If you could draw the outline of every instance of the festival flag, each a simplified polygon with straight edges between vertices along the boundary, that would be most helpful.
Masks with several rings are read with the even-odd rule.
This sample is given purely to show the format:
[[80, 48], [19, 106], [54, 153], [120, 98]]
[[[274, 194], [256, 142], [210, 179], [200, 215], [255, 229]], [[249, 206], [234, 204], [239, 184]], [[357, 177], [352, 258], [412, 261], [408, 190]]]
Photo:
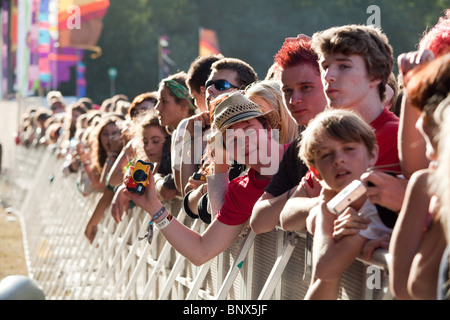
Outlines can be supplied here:
[[39, 8], [38, 25], [38, 29], [39, 35], [38, 39], [39, 69], [39, 73], [40, 87], [48, 91], [49, 91], [51, 87], [51, 72], [48, 57], [49, 53], [50, 55], [51, 47], [50, 25], [49, 18], [49, 0], [41, 0]]
[[200, 28], [199, 37], [199, 55], [202, 56], [207, 56], [215, 54], [219, 54], [220, 52], [218, 41], [218, 39], [215, 31], [213, 30]]
[[1, 52], [2, 62], [1, 71], [2, 75], [1, 79], [0, 96], [2, 98], [6, 98], [8, 91], [8, 70], [9, 50], [8, 45], [9, 23], [9, 18], [8, 13], [9, 7], [9, 3], [5, 1], [2, 2], [1, 13], [2, 33]]
[[30, 96], [29, 80], [30, 52], [29, 44], [28, 44], [32, 18], [32, 0], [18, 0], [17, 15], [17, 39], [16, 62], [16, 73], [15, 90], [23, 96]]
[[170, 74], [170, 70], [169, 65], [174, 66], [175, 62], [169, 57], [170, 52], [169, 47], [169, 37], [165, 35], [161, 35], [159, 39], [159, 55], [158, 59], [159, 71], [159, 81], [169, 76]]
[[[82, 62], [82, 58], [80, 56], [78, 59], [76, 71], [76, 78], [77, 96], [78, 98], [85, 97], [86, 95], [86, 82], [85, 75], [86, 67], [85, 63]], [[78, 54], [81, 55], [81, 53], [79, 50]]]
[[39, 83], [39, 29], [38, 20], [39, 4], [40, 0], [32, 0], [32, 4], [31, 23], [30, 29], [28, 37], [28, 44], [30, 52], [30, 60], [28, 80], [29, 82], [29, 88], [32, 92], [36, 92], [39, 88], [40, 84]]

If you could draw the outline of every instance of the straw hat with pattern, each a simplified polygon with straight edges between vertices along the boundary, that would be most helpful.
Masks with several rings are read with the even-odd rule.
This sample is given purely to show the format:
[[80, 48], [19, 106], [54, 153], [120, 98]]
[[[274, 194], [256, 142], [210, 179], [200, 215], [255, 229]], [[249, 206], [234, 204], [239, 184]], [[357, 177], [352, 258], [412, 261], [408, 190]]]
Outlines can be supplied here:
[[276, 110], [271, 110], [265, 113], [262, 112], [260, 107], [249, 99], [241, 92], [237, 91], [230, 95], [218, 104], [214, 110], [214, 126], [222, 133], [228, 128], [237, 123], [255, 118], [262, 117], [266, 118], [272, 129], [275, 128], [279, 121], [279, 116]]

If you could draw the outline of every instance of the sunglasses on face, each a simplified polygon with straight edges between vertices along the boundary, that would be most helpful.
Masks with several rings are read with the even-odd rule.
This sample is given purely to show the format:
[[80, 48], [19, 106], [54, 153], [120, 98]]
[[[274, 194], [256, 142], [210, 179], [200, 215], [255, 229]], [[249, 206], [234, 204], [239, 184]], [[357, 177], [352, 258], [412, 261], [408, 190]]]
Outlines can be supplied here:
[[215, 90], [223, 91], [228, 90], [233, 88], [238, 89], [238, 87], [232, 84], [225, 80], [221, 79], [213, 81], [214, 80], [211, 80], [207, 81], [205, 85], [206, 89], [208, 89], [212, 84], [217, 89]]

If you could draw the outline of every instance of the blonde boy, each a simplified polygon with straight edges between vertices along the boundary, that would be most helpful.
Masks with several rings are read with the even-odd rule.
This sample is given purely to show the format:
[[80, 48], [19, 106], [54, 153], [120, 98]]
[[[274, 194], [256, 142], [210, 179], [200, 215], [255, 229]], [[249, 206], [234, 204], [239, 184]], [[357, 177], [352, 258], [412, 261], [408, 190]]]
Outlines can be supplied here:
[[371, 204], [364, 194], [354, 202], [346, 210], [356, 210], [358, 214], [370, 220], [368, 228], [356, 234], [346, 236], [337, 241], [333, 237], [334, 222], [338, 217], [328, 210], [326, 204], [339, 192], [354, 180], [359, 180], [361, 175], [376, 163], [378, 155], [378, 146], [372, 128], [353, 111], [336, 109], [325, 111], [312, 120], [302, 135], [299, 154], [301, 158], [319, 180], [323, 187], [319, 205], [313, 209], [316, 213], [315, 223], [310, 232], [314, 235], [313, 250], [313, 277], [311, 285], [306, 295], [306, 299], [336, 299], [338, 294], [339, 280], [342, 274], [360, 253], [368, 240], [378, 238], [391, 232], [381, 221], [375, 206]]

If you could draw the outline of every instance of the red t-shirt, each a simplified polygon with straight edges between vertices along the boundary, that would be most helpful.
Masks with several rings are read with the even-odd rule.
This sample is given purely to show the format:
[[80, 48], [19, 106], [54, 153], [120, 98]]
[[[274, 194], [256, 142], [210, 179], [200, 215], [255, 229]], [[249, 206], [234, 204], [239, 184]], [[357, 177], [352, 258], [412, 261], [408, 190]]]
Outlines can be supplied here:
[[239, 225], [245, 223], [250, 218], [252, 211], [254, 205], [263, 193], [265, 188], [269, 183], [271, 179], [263, 180], [257, 179], [255, 175], [256, 173], [255, 169], [250, 168], [247, 175], [241, 176], [236, 178], [229, 183], [224, 199], [224, 203], [217, 215], [217, 219], [221, 222], [227, 225]]
[[397, 136], [399, 124], [399, 119], [396, 115], [385, 108], [381, 114], [370, 124], [374, 131], [379, 149], [378, 159], [375, 166], [386, 165], [394, 165], [391, 167], [385, 167], [379, 169], [382, 171], [384, 170], [389, 171], [401, 171], [399, 163]]

